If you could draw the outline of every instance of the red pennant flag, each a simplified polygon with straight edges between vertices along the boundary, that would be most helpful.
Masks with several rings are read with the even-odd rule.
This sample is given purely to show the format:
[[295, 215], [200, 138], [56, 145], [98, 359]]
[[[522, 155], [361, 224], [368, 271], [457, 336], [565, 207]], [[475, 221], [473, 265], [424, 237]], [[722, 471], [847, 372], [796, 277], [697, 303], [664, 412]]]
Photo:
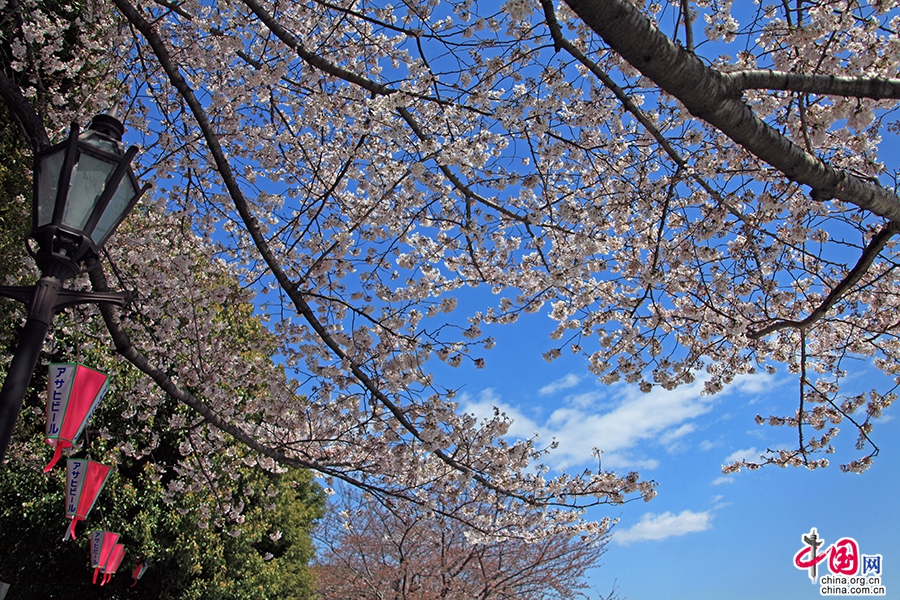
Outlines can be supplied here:
[[91, 552], [91, 566], [94, 570], [92, 582], [96, 584], [98, 573], [109, 564], [110, 558], [117, 545], [119, 534], [117, 533], [101, 531], [92, 531], [91, 536], [90, 550]]
[[116, 544], [112, 551], [105, 567], [101, 567], [101, 571], [104, 575], [101, 586], [105, 585], [110, 580], [112, 576], [117, 570], [123, 559], [125, 551], [123, 544]]
[[111, 471], [110, 467], [88, 459], [67, 459], [66, 507], [66, 515], [71, 521], [64, 539], [75, 538], [75, 526], [78, 521], [85, 520], [93, 507], [99, 494], [103, 488]]
[[130, 587], [136, 586], [137, 582], [141, 578], [148, 568], [149, 564], [142, 562], [138, 562], [135, 567], [132, 573], [133, 582]]
[[62, 363], [50, 364], [46, 410], [46, 423], [45, 436], [48, 443], [55, 446], [54, 456], [44, 470], [49, 472], [59, 459], [62, 449], [72, 447], [108, 388], [107, 375], [80, 364]]

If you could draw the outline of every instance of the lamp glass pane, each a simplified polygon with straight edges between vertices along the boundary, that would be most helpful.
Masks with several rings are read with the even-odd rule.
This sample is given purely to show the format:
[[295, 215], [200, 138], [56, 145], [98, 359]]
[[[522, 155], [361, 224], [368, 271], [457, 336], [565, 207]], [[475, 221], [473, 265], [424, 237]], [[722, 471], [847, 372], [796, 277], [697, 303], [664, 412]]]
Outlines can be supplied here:
[[37, 228], [46, 225], [52, 221], [57, 194], [60, 172], [62, 168], [66, 152], [65, 146], [57, 151], [44, 156], [39, 160], [38, 187], [37, 197], [33, 201], [37, 203]]
[[112, 229], [118, 225], [121, 216], [127, 211], [132, 200], [139, 191], [131, 177], [126, 174], [121, 180], [117, 189], [99, 220], [91, 236], [93, 241], [98, 245], [103, 245], [107, 237], [112, 233]]
[[114, 140], [98, 134], [94, 131], [88, 130], [80, 137], [80, 141], [91, 145], [97, 148], [114, 155], [119, 156], [123, 153], [122, 152], [119, 146]]
[[109, 177], [115, 170], [116, 164], [92, 156], [82, 152], [72, 175], [69, 192], [62, 223], [63, 225], [82, 232], [102, 192]]

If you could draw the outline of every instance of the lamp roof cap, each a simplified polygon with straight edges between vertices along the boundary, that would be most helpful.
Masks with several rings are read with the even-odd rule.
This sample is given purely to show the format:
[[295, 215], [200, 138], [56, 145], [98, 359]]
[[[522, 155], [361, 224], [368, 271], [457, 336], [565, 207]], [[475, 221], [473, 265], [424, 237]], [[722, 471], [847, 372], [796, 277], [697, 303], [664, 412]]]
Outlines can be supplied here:
[[94, 117], [89, 125], [89, 129], [116, 140], [121, 141], [125, 128], [121, 121], [114, 116], [107, 114], [99, 114]]

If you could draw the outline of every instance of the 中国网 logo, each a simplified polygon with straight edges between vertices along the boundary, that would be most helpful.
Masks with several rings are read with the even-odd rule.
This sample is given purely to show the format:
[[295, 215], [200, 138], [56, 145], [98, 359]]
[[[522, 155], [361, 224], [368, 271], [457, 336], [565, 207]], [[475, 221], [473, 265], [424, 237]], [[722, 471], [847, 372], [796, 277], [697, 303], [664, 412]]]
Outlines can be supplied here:
[[[796, 568], [807, 571], [812, 583], [820, 586], [820, 596], [886, 596], [886, 590], [881, 581], [883, 562], [881, 554], [861, 554], [858, 543], [851, 537], [843, 537], [826, 547], [824, 538], [820, 538], [814, 526], [809, 532], [801, 535], [802, 548], [794, 555], [794, 564]], [[822, 573], [826, 564], [829, 573]]]

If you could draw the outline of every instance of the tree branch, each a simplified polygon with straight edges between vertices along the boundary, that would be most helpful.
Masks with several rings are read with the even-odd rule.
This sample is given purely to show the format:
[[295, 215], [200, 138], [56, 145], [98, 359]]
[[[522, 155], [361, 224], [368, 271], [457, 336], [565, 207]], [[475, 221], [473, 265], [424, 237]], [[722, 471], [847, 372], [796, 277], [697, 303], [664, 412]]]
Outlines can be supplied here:
[[681, 0], [680, 8], [680, 12], [684, 20], [685, 38], [685, 48], [692, 53], [694, 50], [694, 45], [692, 23], [690, 11], [690, 0]]
[[832, 290], [822, 303], [802, 321], [784, 320], [773, 323], [756, 332], [748, 332], [748, 336], [752, 339], [760, 339], [770, 334], [785, 328], [793, 328], [803, 331], [820, 319], [855, 285], [861, 280], [890, 239], [900, 232], [900, 225], [896, 222], [890, 222], [885, 225], [873, 238], [866, 247], [858, 262], [842, 281], [836, 286]]
[[639, 71], [681, 102], [691, 114], [711, 124], [746, 150], [779, 170], [792, 181], [810, 186], [813, 199], [823, 201], [836, 198], [890, 220], [900, 220], [900, 198], [893, 192], [844, 171], [838, 170], [810, 154], [754, 114], [750, 107], [741, 99], [741, 89], [724, 74], [706, 65], [694, 54], [678, 46], [657, 28], [628, 0], [565, 0], [574, 12], [614, 50]]
[[900, 99], [900, 79], [891, 79], [858, 77], [854, 78], [829, 75], [814, 75], [766, 70], [747, 70], [721, 74], [730, 87], [742, 90], [757, 89], [781, 90], [828, 95], [877, 99]]
[[[403, 490], [393, 490], [383, 486], [377, 486], [367, 482], [367, 474], [356, 465], [353, 467], [361, 471], [360, 476], [355, 477], [349, 473], [314, 459], [305, 459], [288, 455], [258, 441], [251, 435], [221, 417], [199, 398], [177, 386], [162, 369], [152, 364], [134, 345], [127, 332], [123, 329], [115, 308], [107, 304], [100, 304], [99, 309], [113, 341], [116, 351], [139, 370], [150, 377], [160, 389], [174, 399], [193, 409], [210, 425], [230, 435], [249, 448], [284, 465], [315, 470], [326, 476], [335, 478], [362, 490], [381, 496], [382, 495], [423, 505], [413, 494], [403, 493]], [[102, 292], [110, 291], [105, 275], [99, 266], [95, 263], [95, 267], [88, 270], [93, 289]], [[465, 522], [468, 526], [484, 531], [470, 522]], [[450, 517], [454, 515], [440, 513]], [[455, 517], [462, 521], [462, 517]]]
[[0, 70], [0, 97], [3, 101], [16, 121], [35, 154], [51, 145], [43, 120], [24, 96], [18, 86]]

